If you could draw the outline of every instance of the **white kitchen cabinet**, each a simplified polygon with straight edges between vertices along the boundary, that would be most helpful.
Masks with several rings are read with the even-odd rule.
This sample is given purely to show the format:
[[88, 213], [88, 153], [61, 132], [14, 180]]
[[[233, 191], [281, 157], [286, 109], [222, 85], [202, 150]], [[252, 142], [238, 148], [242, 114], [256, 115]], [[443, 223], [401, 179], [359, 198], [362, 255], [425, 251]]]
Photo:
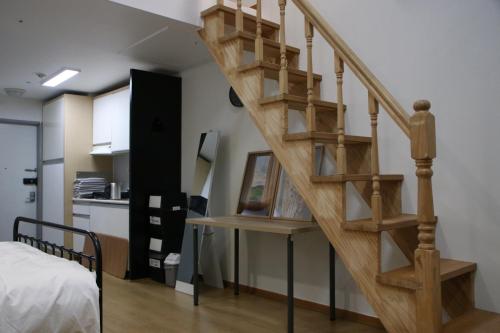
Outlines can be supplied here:
[[91, 204], [90, 209], [90, 230], [96, 233], [105, 234], [122, 238], [129, 239], [129, 207], [125, 205], [99, 204]]
[[110, 95], [95, 98], [93, 102], [93, 145], [97, 145], [110, 144], [112, 140], [111, 135], [112, 132], [111, 125], [113, 121], [113, 100]]
[[43, 161], [58, 159], [64, 158], [64, 98], [60, 97], [44, 105], [42, 113], [43, 119], [42, 125], [43, 131]]
[[95, 97], [93, 105], [93, 138], [94, 152], [98, 152], [94, 146], [105, 146], [110, 145], [110, 149], [101, 152], [100, 154], [107, 154], [120, 153], [129, 151], [130, 121], [130, 91], [128, 86], [114, 91]]
[[[42, 218], [46, 221], [71, 226], [73, 222], [73, 207], [72, 203], [74, 182], [78, 171], [112, 173], [112, 161], [101, 160], [88, 154], [92, 146], [92, 98], [88, 96], [83, 96], [68, 94], [64, 94], [59, 97], [43, 105], [42, 121], [43, 131], [43, 163], [41, 184], [42, 188]], [[42, 237], [50, 242], [71, 247], [73, 239], [68, 233], [65, 238], [61, 231], [43, 227]]]
[[112, 153], [120, 153], [129, 151], [130, 125], [130, 90], [127, 88], [113, 94], [114, 108], [113, 106], [114, 116], [112, 126], [111, 149]]
[[[60, 224], [64, 224], [64, 163], [55, 163], [51, 164], [44, 164], [42, 170], [43, 183], [42, 192], [42, 220], [45, 221]], [[60, 245], [64, 245], [64, 232], [50, 228], [43, 227], [43, 239], [50, 242]]]
[[[90, 230], [90, 215], [78, 214], [73, 214], [73, 227], [81, 229], [88, 231]], [[83, 251], [84, 244], [86, 236], [77, 234], [73, 234], [73, 249], [79, 252]]]

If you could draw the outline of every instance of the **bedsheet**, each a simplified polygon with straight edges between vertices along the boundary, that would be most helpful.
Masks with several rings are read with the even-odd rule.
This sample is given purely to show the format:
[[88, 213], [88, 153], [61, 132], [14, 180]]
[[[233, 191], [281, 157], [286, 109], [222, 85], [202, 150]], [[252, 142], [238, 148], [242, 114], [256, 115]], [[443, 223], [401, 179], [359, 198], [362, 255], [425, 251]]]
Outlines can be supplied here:
[[62, 333], [81, 332], [85, 333], [99, 332], [99, 292], [95, 279], [95, 275], [76, 262], [50, 255], [21, 242], [0, 242], [0, 332], [4, 333], [15, 332], [39, 332]]

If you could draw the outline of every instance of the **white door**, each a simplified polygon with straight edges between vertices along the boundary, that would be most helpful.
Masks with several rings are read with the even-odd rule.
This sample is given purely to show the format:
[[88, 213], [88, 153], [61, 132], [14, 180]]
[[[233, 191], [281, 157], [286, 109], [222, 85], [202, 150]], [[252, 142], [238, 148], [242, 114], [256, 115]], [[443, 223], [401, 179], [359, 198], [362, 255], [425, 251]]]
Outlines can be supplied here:
[[[35, 170], [37, 166], [37, 128], [33, 126], [0, 123], [0, 241], [9, 241], [13, 240], [13, 224], [16, 217], [21, 216], [31, 218], [36, 218], [37, 214], [37, 185], [23, 185], [23, 178], [36, 178], [38, 173], [25, 170]], [[20, 232], [34, 236], [36, 228], [30, 225], [22, 225]]]

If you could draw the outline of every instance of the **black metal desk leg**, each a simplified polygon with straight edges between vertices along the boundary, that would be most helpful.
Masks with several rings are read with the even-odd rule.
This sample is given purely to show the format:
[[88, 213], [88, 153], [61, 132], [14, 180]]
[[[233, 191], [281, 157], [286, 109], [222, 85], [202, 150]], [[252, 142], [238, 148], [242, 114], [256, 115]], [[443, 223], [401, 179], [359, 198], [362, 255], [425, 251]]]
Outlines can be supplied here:
[[239, 295], [239, 229], [235, 229], [234, 232], [234, 243], [235, 248], [234, 259], [234, 293], [235, 295]]
[[193, 290], [194, 288], [193, 297], [194, 305], [196, 306], [198, 305], [199, 291], [199, 284], [198, 263], [198, 227], [197, 225], [193, 225]]
[[329, 266], [330, 270], [329, 275], [330, 273], [329, 279], [330, 301], [330, 320], [336, 320], [336, 314], [335, 293], [335, 251], [334, 247], [330, 244], [329, 245]]
[[293, 240], [291, 235], [288, 235], [287, 240], [287, 289], [288, 323], [288, 333], [293, 333], [294, 329], [294, 290], [293, 267]]

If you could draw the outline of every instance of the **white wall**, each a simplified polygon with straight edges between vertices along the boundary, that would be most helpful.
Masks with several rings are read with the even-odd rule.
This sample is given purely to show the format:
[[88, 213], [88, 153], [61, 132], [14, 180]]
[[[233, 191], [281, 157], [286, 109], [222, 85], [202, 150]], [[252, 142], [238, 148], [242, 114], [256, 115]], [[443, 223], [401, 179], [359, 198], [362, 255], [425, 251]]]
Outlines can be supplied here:
[[[108, 0], [110, 1], [149, 12], [170, 18], [179, 21], [191, 24], [197, 26], [202, 26], [202, 21], [200, 15], [202, 11], [216, 4], [216, 0], [140, 0]], [[272, 16], [268, 15], [268, 11], [271, 12], [274, 7], [270, 1], [263, 1], [263, 10], [262, 14], [265, 19], [276, 19], [280, 17], [273, 12]], [[247, 7], [254, 4], [257, 1], [252, 0], [243, 0], [242, 2], [243, 10], [251, 13], [255, 13], [255, 11]], [[224, 5], [235, 8], [235, 4], [236, 0], [226, 0]]]
[[[249, 151], [269, 149], [267, 145], [253, 123], [245, 109], [239, 109], [231, 106], [228, 99], [229, 85], [215, 63], [209, 63], [181, 73], [183, 84], [182, 190], [190, 193], [194, 171], [194, 165], [200, 133], [210, 130], [219, 130], [222, 136], [213, 188], [211, 208], [213, 216], [230, 215], [235, 213], [247, 155]], [[284, 237], [247, 232], [241, 235], [240, 250], [241, 259], [240, 274], [241, 283], [280, 293], [286, 294], [286, 242]], [[321, 232], [296, 236], [295, 241], [295, 291], [296, 297], [328, 305], [328, 242]], [[337, 301], [339, 306], [349, 308], [356, 311], [369, 312], [370, 308], [343, 267], [337, 263]], [[232, 280], [232, 233], [219, 230], [217, 236], [220, 247], [219, 251], [223, 264], [224, 276], [226, 280]]]
[[110, 1], [132, 7], [167, 17], [175, 20], [193, 24], [191, 25], [201, 26], [200, 12], [214, 4], [215, 4], [215, 0], [153, 0], [110, 0]]
[[[498, 151], [500, 115], [497, 108], [500, 103], [500, 42], [500, 2], [493, 0], [470, 1], [458, 0], [397, 2], [392, 0], [347, 2], [338, 0], [313, 0], [311, 1], [409, 112], [414, 101], [420, 98], [430, 99], [437, 124], [438, 157], [435, 163], [434, 189], [436, 213], [439, 217], [437, 244], [444, 257], [478, 262], [476, 281], [476, 301], [479, 308], [500, 312], [500, 290], [497, 286], [500, 279], [500, 222], [500, 184]], [[234, 213], [247, 151], [266, 148], [264, 142], [244, 110], [236, 112], [227, 101], [227, 83], [214, 64], [208, 64], [183, 72], [183, 189], [188, 192], [199, 132], [218, 128], [223, 134], [220, 161], [214, 185], [214, 215]], [[249, 233], [242, 240], [242, 283], [277, 292], [285, 292], [285, 266], [276, 263], [285, 263], [285, 242], [278, 237]], [[314, 235], [302, 235], [296, 239], [296, 297], [326, 304], [328, 299], [327, 278], [327, 242], [319, 232]], [[416, 204], [415, 168], [409, 154], [409, 141], [382, 111], [380, 125], [381, 168], [383, 173], [403, 173], [405, 177], [403, 196], [405, 211], [414, 213]], [[345, 101], [348, 106], [347, 131], [352, 134], [369, 135], [366, 92], [352, 75], [346, 73]], [[337, 268], [336, 294], [339, 306], [369, 314], [373, 313], [340, 264]], [[324, 75], [322, 91], [324, 99], [336, 100], [331, 49], [315, 35], [315, 70]], [[292, 45], [304, 47], [303, 28], [301, 15], [293, 10], [289, 10], [287, 37]], [[394, 266], [401, 256], [389, 249], [384, 257], [385, 266]], [[231, 241], [228, 235], [221, 240], [230, 250]], [[231, 257], [226, 257], [226, 266], [230, 273], [232, 262]]]
[[122, 154], [113, 156], [113, 182], [118, 183], [121, 187], [121, 191], [126, 191], [129, 187], [130, 182], [129, 163], [129, 153], [125, 153], [127, 154]]
[[37, 121], [41, 122], [42, 116], [42, 103], [38, 101], [34, 100], [20, 98], [16, 98], [3, 95], [0, 94], [0, 118], [11, 119], [16, 120]]

